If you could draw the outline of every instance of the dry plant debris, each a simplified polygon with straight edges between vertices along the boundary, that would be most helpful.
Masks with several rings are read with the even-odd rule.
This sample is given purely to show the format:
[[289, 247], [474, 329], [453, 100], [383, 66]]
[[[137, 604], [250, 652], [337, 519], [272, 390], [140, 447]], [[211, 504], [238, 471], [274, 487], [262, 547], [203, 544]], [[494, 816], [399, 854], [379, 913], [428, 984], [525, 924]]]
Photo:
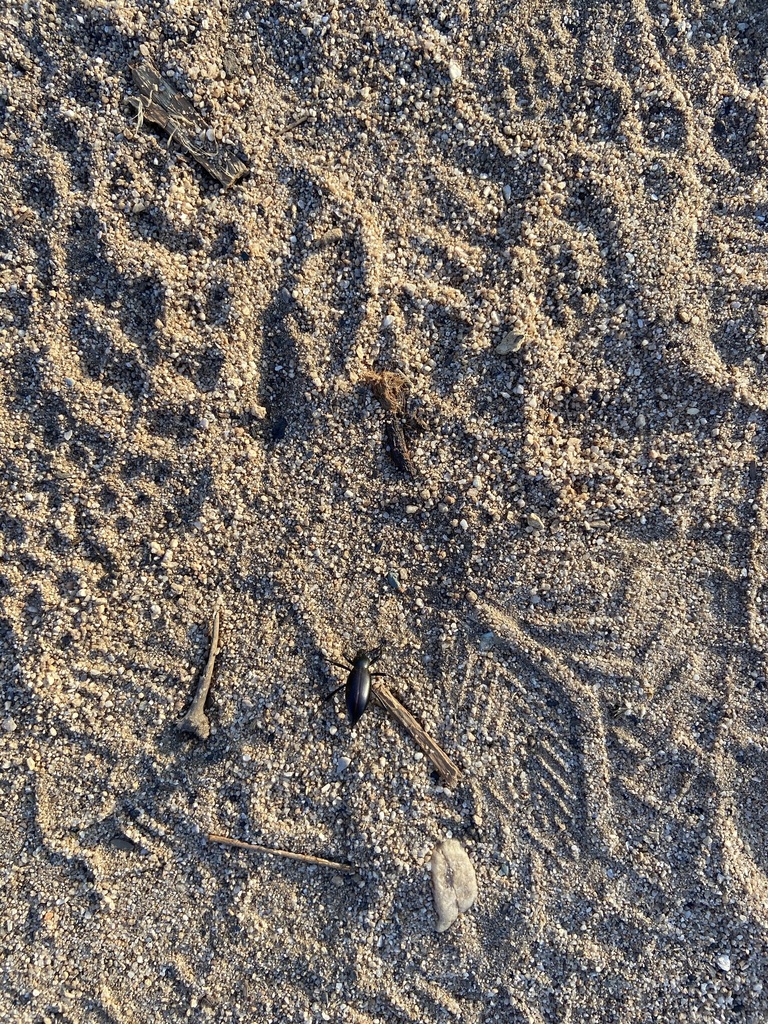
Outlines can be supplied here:
[[407, 440], [406, 431], [425, 428], [422, 420], [408, 411], [407, 398], [410, 386], [405, 376], [393, 370], [367, 373], [365, 380], [387, 413], [386, 426], [387, 441], [392, 459], [397, 468], [415, 478], [416, 470]]
[[214, 129], [198, 114], [190, 101], [164, 78], [150, 60], [142, 59], [131, 64], [132, 77], [139, 92], [139, 97], [129, 97], [128, 101], [137, 108], [139, 127], [146, 120], [156, 124], [168, 133], [169, 141], [174, 140], [227, 189], [247, 172], [248, 168], [233, 152], [218, 142]]

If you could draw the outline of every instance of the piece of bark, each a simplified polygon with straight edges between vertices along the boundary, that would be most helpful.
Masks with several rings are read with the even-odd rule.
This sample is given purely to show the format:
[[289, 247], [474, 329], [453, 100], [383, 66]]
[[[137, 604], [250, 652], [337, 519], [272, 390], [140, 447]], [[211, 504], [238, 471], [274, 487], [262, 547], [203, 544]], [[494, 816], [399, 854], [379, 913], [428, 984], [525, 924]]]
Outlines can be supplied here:
[[191, 102], [166, 79], [162, 77], [153, 63], [146, 58], [130, 64], [134, 84], [139, 92], [139, 96], [129, 97], [128, 101], [137, 108], [139, 125], [145, 120], [153, 122], [169, 134], [169, 143], [172, 139], [226, 188], [232, 185], [248, 171], [248, 167], [228, 148], [217, 142], [209, 125], [197, 112]]

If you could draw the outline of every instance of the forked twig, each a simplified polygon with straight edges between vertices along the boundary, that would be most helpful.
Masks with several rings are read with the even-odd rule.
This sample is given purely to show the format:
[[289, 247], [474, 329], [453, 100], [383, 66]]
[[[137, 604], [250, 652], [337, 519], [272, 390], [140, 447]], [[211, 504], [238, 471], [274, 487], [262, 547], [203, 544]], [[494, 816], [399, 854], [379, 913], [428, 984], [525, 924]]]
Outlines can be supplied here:
[[421, 749], [427, 755], [446, 783], [450, 788], [454, 788], [461, 777], [461, 771], [450, 759], [433, 738], [428, 734], [414, 717], [394, 696], [385, 686], [377, 684], [374, 689], [374, 693], [377, 700], [410, 734]]
[[256, 844], [238, 840], [215, 834], [208, 834], [207, 838], [210, 842], [214, 842], [234, 847], [286, 858], [312, 865], [327, 867], [346, 873], [355, 873], [358, 869], [352, 865], [345, 864], [318, 857], [271, 848]]

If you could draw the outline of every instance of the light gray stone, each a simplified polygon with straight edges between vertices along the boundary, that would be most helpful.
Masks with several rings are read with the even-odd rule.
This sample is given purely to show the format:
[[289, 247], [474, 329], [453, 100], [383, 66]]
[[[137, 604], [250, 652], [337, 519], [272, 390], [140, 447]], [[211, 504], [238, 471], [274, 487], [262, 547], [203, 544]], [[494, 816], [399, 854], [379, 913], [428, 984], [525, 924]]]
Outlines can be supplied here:
[[474, 902], [477, 896], [477, 884], [475, 871], [466, 852], [457, 840], [449, 839], [439, 844], [433, 851], [431, 862], [433, 891], [436, 911], [438, 916], [437, 932], [445, 931], [457, 918], [460, 913], [466, 911]]

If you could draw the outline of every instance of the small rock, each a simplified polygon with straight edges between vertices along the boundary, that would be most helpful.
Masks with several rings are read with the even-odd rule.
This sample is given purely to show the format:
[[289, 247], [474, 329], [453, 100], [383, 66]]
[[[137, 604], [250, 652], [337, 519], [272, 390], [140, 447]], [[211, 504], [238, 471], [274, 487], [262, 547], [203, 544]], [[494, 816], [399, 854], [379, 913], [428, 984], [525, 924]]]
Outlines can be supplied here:
[[383, 318], [381, 326], [382, 330], [387, 330], [391, 328], [394, 323], [394, 317], [390, 314], [388, 314]]
[[495, 347], [495, 352], [500, 355], [504, 355], [518, 352], [521, 348], [524, 342], [524, 338], [520, 335], [513, 331], [509, 331], [504, 336], [501, 342]]
[[729, 954], [721, 954], [716, 957], [716, 964], [722, 971], [727, 972], [731, 969], [731, 962]]
[[688, 309], [682, 306], [677, 308], [676, 314], [678, 319], [680, 323], [685, 324], [689, 324], [692, 319], [692, 315]]
[[460, 66], [456, 61], [453, 60], [449, 62], [448, 69], [448, 73], [451, 83], [455, 83], [461, 79], [462, 75], [462, 70]]
[[338, 772], [342, 773], [348, 769], [351, 763], [351, 759], [346, 756], [339, 756], [337, 763]]
[[496, 638], [494, 633], [491, 631], [486, 633], [485, 633], [480, 637], [479, 646], [479, 650], [484, 653], [486, 653], [492, 650], [494, 646]]
[[507, 203], [511, 201], [512, 194], [512, 190], [510, 184], [505, 184], [502, 191], [504, 199]]
[[536, 513], [531, 513], [526, 516], [526, 519], [528, 526], [537, 531], [543, 531], [545, 527], [542, 519]]
[[122, 852], [131, 853], [137, 849], [136, 844], [126, 837], [120, 835], [116, 835], [111, 838], [110, 843], [111, 847]]
[[343, 233], [341, 229], [337, 228], [333, 228], [318, 237], [315, 242], [315, 247], [320, 248], [341, 241], [343, 237]]
[[396, 575], [391, 572], [387, 574], [386, 579], [387, 584], [395, 591], [399, 593], [402, 592], [402, 587]]
[[478, 891], [475, 871], [466, 852], [457, 840], [449, 839], [438, 845], [432, 853], [431, 866], [434, 898], [438, 921], [436, 928], [438, 932], [445, 931], [457, 918], [459, 914], [467, 910], [476, 900]]

